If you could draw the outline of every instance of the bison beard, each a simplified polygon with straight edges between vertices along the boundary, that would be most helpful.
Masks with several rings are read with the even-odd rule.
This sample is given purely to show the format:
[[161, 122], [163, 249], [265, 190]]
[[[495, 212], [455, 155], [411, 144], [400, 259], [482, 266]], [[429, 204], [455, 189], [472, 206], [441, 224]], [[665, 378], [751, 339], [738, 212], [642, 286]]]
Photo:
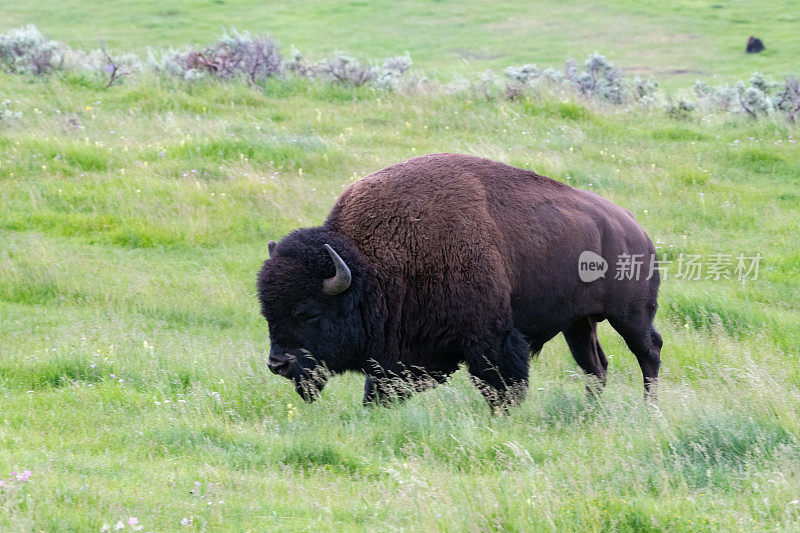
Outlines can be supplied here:
[[[479, 158], [454, 154], [432, 154], [390, 166], [351, 185], [338, 200], [323, 226], [296, 230], [269, 247], [270, 255], [259, 272], [257, 288], [262, 312], [269, 324], [271, 350], [268, 362], [272, 371], [291, 380], [304, 400], [314, 400], [330, 375], [352, 370], [366, 374], [364, 402], [392, 402], [444, 382], [463, 363], [492, 408], [501, 411], [524, 400], [530, 356], [561, 331], [579, 367], [595, 378], [588, 388], [595, 392], [606, 383], [607, 359], [596, 337], [596, 323], [606, 319], [621, 334], [641, 365], [647, 399], [655, 400], [662, 340], [653, 325], [659, 280], [653, 244], [629, 212], [593, 193], [575, 189], [535, 173]], [[586, 283], [579, 278], [578, 256], [588, 249], [613, 264], [623, 255], [640, 257], [642, 275], [631, 279], [608, 276]]]

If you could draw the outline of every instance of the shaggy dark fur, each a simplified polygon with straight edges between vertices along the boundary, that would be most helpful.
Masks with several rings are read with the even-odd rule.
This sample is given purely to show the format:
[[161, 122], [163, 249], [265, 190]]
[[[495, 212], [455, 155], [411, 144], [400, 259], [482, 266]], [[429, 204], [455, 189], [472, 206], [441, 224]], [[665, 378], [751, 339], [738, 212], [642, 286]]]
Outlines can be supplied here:
[[766, 49], [761, 39], [750, 36], [746, 48], [746, 53], [759, 53]]
[[[643, 373], [646, 395], [654, 398], [660, 362], [661, 337], [653, 326], [659, 280], [657, 273], [646, 281], [655, 250], [648, 236], [628, 211], [593, 193], [575, 189], [535, 173], [480, 158], [454, 154], [431, 154], [390, 166], [353, 184], [341, 195], [323, 226], [296, 230], [274, 245], [257, 278], [262, 313], [268, 321], [271, 341], [270, 369], [292, 380], [301, 396], [313, 401], [329, 375], [350, 370], [366, 373], [364, 402], [393, 400], [444, 381], [463, 362], [492, 407], [502, 409], [525, 398], [530, 352], [538, 352], [543, 344], [562, 331], [579, 366], [604, 386], [608, 361], [597, 340], [596, 323], [608, 319], [637, 357]], [[322, 292], [323, 279], [335, 276], [333, 261], [322, 245], [328, 243], [352, 270], [351, 286], [333, 297]], [[595, 251], [610, 263], [605, 278], [582, 283], [578, 274], [578, 256], [585, 250]], [[615, 265], [619, 254], [643, 254], [642, 275], [638, 280], [615, 280]]]

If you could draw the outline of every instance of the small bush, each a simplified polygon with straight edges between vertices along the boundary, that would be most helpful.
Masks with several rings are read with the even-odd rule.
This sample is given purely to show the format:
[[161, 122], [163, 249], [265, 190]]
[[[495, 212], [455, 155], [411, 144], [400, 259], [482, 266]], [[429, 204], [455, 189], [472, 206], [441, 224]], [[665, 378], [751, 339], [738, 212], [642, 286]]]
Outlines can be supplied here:
[[669, 102], [666, 111], [669, 116], [676, 119], [687, 119], [696, 108], [696, 104], [688, 99], [681, 98], [675, 103]]
[[377, 73], [375, 68], [364, 65], [357, 59], [343, 53], [339, 53], [335, 55], [325, 59], [318, 64], [315, 70], [320, 75], [342, 85], [355, 87], [359, 87], [367, 83], [373, 79]]
[[621, 70], [617, 68], [604, 56], [595, 51], [584, 62], [584, 69], [580, 70], [577, 63], [572, 60], [566, 62], [563, 72], [550, 68], [540, 69], [535, 65], [528, 64], [521, 67], [508, 67], [503, 71], [507, 81], [504, 91], [506, 98], [513, 99], [525, 95], [533, 95], [543, 90], [578, 93], [585, 98], [608, 102], [617, 105], [637, 102], [648, 107], [654, 105], [657, 100], [656, 95], [657, 85], [654, 80], [643, 80], [637, 76], [632, 83], [625, 79]]
[[404, 55], [400, 55], [388, 58], [383, 62], [374, 79], [374, 86], [379, 89], [392, 90], [399, 90], [401, 87], [401, 77], [405, 72], [409, 70], [412, 65], [412, 61], [408, 53]]
[[552, 88], [561, 84], [564, 80], [564, 74], [557, 70], [549, 67], [544, 69], [539, 69], [536, 65], [528, 64], [521, 67], [508, 67], [504, 70], [504, 74], [508, 81], [505, 87], [504, 91], [506, 98], [513, 100], [517, 97], [530, 92], [536, 92], [538, 88], [545, 86]]
[[252, 37], [247, 31], [241, 33], [233, 30], [230, 35], [226, 33], [212, 46], [202, 51], [198, 50], [170, 54], [162, 62], [161, 69], [173, 75], [189, 80], [202, 78], [207, 75], [220, 79], [231, 79], [243, 76], [252, 85], [269, 77], [284, 75], [284, 63], [279, 46], [270, 35]]
[[315, 74], [315, 67], [305, 62], [304, 55], [296, 48], [292, 46], [290, 57], [286, 64], [287, 70], [300, 77], [313, 77]]
[[654, 96], [657, 90], [658, 84], [652, 79], [644, 80], [638, 76], [634, 80], [634, 93], [637, 98], [643, 98], [649, 96]]
[[412, 65], [411, 57], [407, 54], [388, 58], [379, 66], [370, 66], [349, 55], [342, 53], [338, 53], [323, 60], [311, 69], [303, 66], [299, 59], [293, 63], [294, 70], [302, 72], [306, 75], [311, 74], [344, 86], [355, 87], [360, 87], [368, 84], [378, 89], [389, 90], [397, 90], [401, 88], [401, 77]]
[[29, 25], [0, 34], [0, 65], [11, 73], [43, 75], [59, 67], [64, 59], [57, 42], [46, 40], [34, 25]]
[[738, 100], [738, 93], [736, 88], [728, 85], [718, 86], [711, 86], [697, 79], [693, 88], [693, 92], [696, 98], [696, 106], [710, 113], [719, 112], [729, 112], [736, 108]]
[[800, 80], [796, 77], [792, 76], [787, 78], [784, 85], [779, 88], [779, 92], [774, 99], [774, 108], [784, 113], [789, 122], [794, 123], [800, 113]]
[[578, 72], [574, 62], [568, 64], [566, 70], [568, 79], [578, 90], [584, 94], [605, 99], [617, 104], [622, 104], [628, 93], [622, 83], [623, 78], [622, 71], [616, 67], [604, 56], [595, 51], [584, 62], [585, 71]]
[[737, 90], [739, 98], [739, 104], [744, 112], [746, 112], [750, 117], [755, 118], [769, 114], [772, 109], [771, 101], [763, 91], [756, 86], [752, 85], [748, 87], [741, 83], [737, 86]]

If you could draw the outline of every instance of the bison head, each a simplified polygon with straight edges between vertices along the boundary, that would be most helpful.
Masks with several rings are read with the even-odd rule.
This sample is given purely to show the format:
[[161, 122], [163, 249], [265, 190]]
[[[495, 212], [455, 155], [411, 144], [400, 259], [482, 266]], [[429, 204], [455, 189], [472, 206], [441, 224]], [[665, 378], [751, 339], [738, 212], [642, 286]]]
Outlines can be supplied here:
[[320, 228], [296, 230], [277, 243], [269, 243], [269, 259], [265, 261], [258, 276], [257, 289], [263, 315], [268, 322], [271, 347], [268, 362], [269, 369], [274, 373], [290, 379], [303, 399], [310, 402], [316, 399], [331, 374], [358, 368], [357, 361], [365, 340], [365, 329], [359, 309], [362, 298], [363, 275], [357, 267], [361, 263], [356, 247], [339, 234]]

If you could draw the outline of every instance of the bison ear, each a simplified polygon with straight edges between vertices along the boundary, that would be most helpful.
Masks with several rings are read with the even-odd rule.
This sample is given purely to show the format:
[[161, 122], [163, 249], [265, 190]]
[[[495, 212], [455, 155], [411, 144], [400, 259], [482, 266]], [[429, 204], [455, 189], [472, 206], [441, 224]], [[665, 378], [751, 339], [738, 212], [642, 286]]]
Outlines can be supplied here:
[[323, 292], [329, 295], [335, 296], [345, 291], [351, 285], [351, 272], [349, 268], [343, 260], [333, 248], [328, 244], [324, 244], [324, 247], [334, 264], [336, 272], [334, 276], [323, 281]]
[[269, 240], [267, 244], [268, 248], [268, 253], [270, 258], [272, 257], [274, 249], [277, 243], [273, 240]]

